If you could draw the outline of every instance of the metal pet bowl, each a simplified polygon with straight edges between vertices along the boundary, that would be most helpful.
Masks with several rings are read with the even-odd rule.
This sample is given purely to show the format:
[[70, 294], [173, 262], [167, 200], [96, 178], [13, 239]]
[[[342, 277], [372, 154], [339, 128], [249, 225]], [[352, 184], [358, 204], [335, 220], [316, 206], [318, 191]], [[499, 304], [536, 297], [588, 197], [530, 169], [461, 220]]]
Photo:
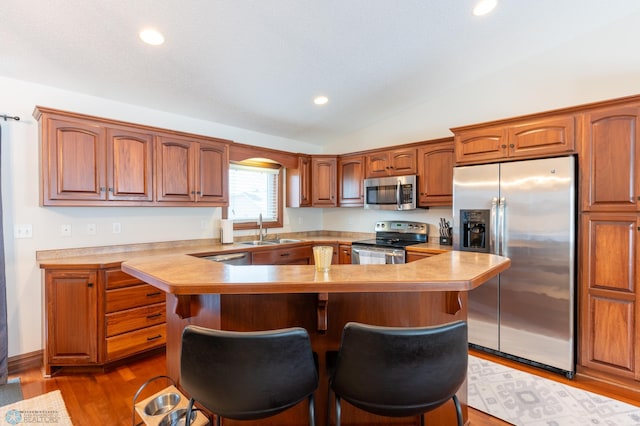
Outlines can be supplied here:
[[[158, 426], [182, 426], [186, 424], [186, 419], [187, 409], [180, 409], [172, 412], [163, 417]], [[196, 420], [197, 413], [194, 409], [191, 416], [191, 424]]]
[[[173, 410], [180, 400], [180, 395], [176, 393], [166, 393], [160, 395], [153, 399], [145, 406], [144, 411], [145, 415], [153, 416], [163, 414]], [[166, 424], [172, 424], [171, 422]]]

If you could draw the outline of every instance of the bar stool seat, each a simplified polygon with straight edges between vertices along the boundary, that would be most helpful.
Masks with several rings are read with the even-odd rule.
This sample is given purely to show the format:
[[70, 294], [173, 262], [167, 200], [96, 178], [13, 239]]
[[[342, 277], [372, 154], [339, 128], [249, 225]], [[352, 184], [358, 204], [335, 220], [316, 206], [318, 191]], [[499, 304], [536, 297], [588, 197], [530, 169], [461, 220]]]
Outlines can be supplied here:
[[180, 384], [190, 396], [189, 413], [196, 401], [217, 416], [216, 425], [221, 425], [221, 418], [240, 420], [252, 420], [270, 417], [288, 409], [307, 399], [309, 410], [309, 425], [315, 426], [315, 416], [314, 393], [318, 386], [318, 376], [308, 333], [304, 328], [296, 327], [276, 330], [247, 332], [223, 331], [189, 325], [183, 330], [180, 366]]
[[456, 408], [457, 424], [463, 426], [462, 411], [456, 393], [466, 379], [468, 358], [467, 325], [465, 321], [456, 321], [448, 324], [428, 327], [384, 327], [351, 322], [345, 325], [335, 367], [329, 383], [329, 425], [331, 418], [331, 393], [335, 393], [336, 426], [341, 425], [341, 399], [364, 411], [388, 417], [419, 416], [424, 426], [424, 413], [435, 409], [452, 399]]

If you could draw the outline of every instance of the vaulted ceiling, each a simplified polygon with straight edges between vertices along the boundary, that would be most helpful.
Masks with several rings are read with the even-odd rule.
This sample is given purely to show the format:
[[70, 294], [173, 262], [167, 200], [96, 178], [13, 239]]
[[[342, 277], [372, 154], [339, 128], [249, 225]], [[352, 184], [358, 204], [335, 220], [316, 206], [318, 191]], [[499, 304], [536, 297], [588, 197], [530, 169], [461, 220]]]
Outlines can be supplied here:
[[[474, 0], [21, 0], [0, 3], [0, 76], [23, 80], [317, 144], [372, 124], [420, 104], [439, 94], [509, 67], [516, 67], [512, 77], [525, 83], [536, 70], [516, 64], [561, 45], [579, 45], [582, 39], [600, 34], [607, 38], [608, 29], [627, 24], [632, 16], [637, 24], [628, 28], [627, 37], [640, 46], [640, 2], [636, 0], [501, 0], [493, 13], [479, 18], [471, 14]], [[622, 48], [614, 61], [598, 62], [598, 49], [585, 56], [584, 49], [567, 49], [562, 71], [583, 79], [595, 74], [640, 70], [640, 55]], [[161, 47], [142, 44], [137, 33], [144, 27], [154, 27], [164, 34], [166, 41]], [[324, 107], [312, 104], [316, 95], [326, 95], [330, 100]], [[619, 47], [616, 39], [606, 44], [613, 50]]]

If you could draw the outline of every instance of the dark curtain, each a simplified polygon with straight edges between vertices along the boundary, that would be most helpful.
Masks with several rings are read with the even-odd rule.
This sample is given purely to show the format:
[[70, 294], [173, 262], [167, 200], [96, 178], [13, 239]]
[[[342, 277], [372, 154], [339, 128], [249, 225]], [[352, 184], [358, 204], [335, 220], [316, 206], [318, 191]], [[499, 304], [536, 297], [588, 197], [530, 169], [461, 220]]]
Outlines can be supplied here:
[[[1, 179], [0, 177], [0, 384], [4, 384], [7, 382], [8, 374], [8, 342], [7, 319], [6, 287], [5, 264], [4, 241], [3, 231], [2, 223], [3, 225], [2, 208]], [[1, 161], [1, 149], [2, 129], [0, 125], [0, 163]]]

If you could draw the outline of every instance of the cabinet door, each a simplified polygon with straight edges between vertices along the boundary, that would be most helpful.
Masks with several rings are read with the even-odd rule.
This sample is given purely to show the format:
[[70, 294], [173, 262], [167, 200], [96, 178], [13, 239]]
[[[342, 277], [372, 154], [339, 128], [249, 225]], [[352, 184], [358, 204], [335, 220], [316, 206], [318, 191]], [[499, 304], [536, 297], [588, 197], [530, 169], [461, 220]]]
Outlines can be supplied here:
[[56, 205], [50, 200], [74, 200], [85, 201], [106, 200], [105, 166], [106, 162], [105, 133], [102, 127], [87, 121], [68, 121], [57, 119], [45, 119], [47, 136], [43, 143], [42, 150], [43, 182], [44, 188], [42, 201], [44, 205]]
[[153, 136], [149, 134], [138, 133], [123, 129], [116, 129], [108, 128], [107, 133], [107, 179], [108, 185], [107, 192], [109, 200], [153, 201], [153, 165], [152, 161], [153, 141]]
[[97, 272], [93, 270], [89, 271], [78, 270], [70, 271], [55, 271], [45, 271], [45, 301], [47, 322], [46, 327], [46, 351], [45, 370], [47, 375], [51, 374], [51, 366], [96, 364], [99, 360], [98, 342], [99, 336], [98, 312], [100, 287], [98, 281]]
[[383, 151], [379, 152], [376, 152], [366, 155], [366, 171], [365, 169], [366, 177], [369, 178], [384, 177], [389, 175], [389, 166], [390, 168], [389, 159], [389, 155], [388, 151]]
[[525, 122], [521, 124], [508, 127], [508, 157], [542, 157], [555, 154], [570, 153], [575, 151], [575, 117], [572, 115], [559, 117], [549, 118]]
[[454, 141], [455, 147], [456, 163], [460, 164], [465, 163], [474, 163], [499, 160], [507, 157], [507, 131], [505, 127], [501, 126], [494, 126], [494, 127], [466, 130], [455, 134]]
[[337, 199], [336, 195], [337, 189], [337, 161], [336, 157], [312, 157], [312, 206], [325, 207], [333, 207], [337, 206]]
[[419, 181], [418, 186], [419, 194], [418, 201], [420, 206], [452, 206], [454, 153], [453, 142], [450, 143], [438, 143], [425, 146], [418, 149], [418, 175]]
[[639, 115], [640, 107], [613, 107], [585, 112], [582, 146], [581, 179], [582, 209], [586, 211], [639, 211], [640, 184], [639, 170], [637, 162], [640, 158], [639, 121]]
[[196, 198], [195, 173], [198, 144], [190, 140], [165, 136], [158, 137], [156, 145], [156, 200], [160, 202], [193, 202]]
[[581, 233], [582, 237], [580, 263], [580, 320], [578, 340], [581, 344], [579, 361], [582, 366], [629, 378], [640, 379], [640, 347], [640, 330], [638, 326], [638, 268], [640, 260], [638, 254], [638, 232], [640, 221], [636, 214], [591, 213], [581, 215]]
[[298, 159], [298, 168], [287, 168], [286, 173], [287, 185], [286, 206], [295, 208], [300, 207], [311, 207], [311, 158], [308, 156], [300, 156]]
[[228, 202], [228, 171], [229, 157], [227, 144], [208, 141], [200, 141], [199, 146], [196, 195], [198, 201], [220, 205], [226, 205]]
[[338, 162], [339, 202], [340, 207], [360, 207], [364, 205], [364, 191], [363, 187], [364, 173], [364, 156], [346, 156], [340, 158]]
[[406, 175], [411, 175], [416, 174], [417, 168], [416, 149], [411, 148], [409, 149], [402, 149], [390, 151], [388, 155], [389, 157], [389, 175], [393, 176]]
[[342, 264], [351, 264], [352, 262], [351, 251], [351, 245], [346, 244], [342, 244], [340, 245], [339, 246], [339, 263]]
[[257, 250], [252, 253], [252, 264], [257, 265], [271, 265], [294, 264], [313, 264], [313, 255], [311, 246], [308, 245], [304, 246], [299, 246], [284, 248], [272, 248], [261, 250]]

